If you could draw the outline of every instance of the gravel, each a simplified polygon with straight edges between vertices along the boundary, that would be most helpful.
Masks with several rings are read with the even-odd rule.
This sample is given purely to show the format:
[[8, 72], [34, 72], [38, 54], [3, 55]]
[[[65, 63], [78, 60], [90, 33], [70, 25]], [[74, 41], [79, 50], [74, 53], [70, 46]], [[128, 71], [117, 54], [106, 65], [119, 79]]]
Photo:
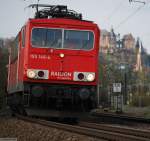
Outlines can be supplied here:
[[73, 133], [72, 133], [65, 131], [47, 127], [33, 123], [27, 122], [10, 117], [4, 118], [5, 117], [0, 117], [0, 138], [17, 138], [17, 141], [100, 141], [100, 140], [86, 136]]

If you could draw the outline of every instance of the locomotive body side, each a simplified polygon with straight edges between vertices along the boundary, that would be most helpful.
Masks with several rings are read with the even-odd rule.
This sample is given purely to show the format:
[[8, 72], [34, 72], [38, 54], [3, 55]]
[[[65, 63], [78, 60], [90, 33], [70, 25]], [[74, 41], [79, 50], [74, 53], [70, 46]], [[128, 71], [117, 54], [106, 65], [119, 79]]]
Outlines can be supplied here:
[[7, 89], [8, 94], [10, 94], [10, 95], [18, 92], [22, 92], [23, 88], [23, 81], [24, 65], [24, 59], [25, 61], [24, 55], [25, 41], [26, 43], [25, 37], [26, 31], [26, 27], [24, 26], [18, 34], [15, 39], [12, 43], [11, 47], [9, 49], [9, 57], [8, 72]]
[[[16, 46], [18, 49], [17, 56], [14, 62], [11, 58], [14, 53], [13, 50], [11, 51], [9, 67], [8, 88], [8, 92], [11, 99], [10, 101], [15, 101], [11, 98], [17, 95], [17, 103], [19, 103], [27, 106], [40, 105], [44, 102], [44, 106], [49, 107], [67, 107], [71, 104], [75, 106], [80, 105], [84, 100], [87, 109], [95, 108], [97, 101], [98, 69], [99, 38], [100, 34], [99, 29], [96, 24], [90, 22], [77, 20], [56, 18], [52, 19], [30, 19], [18, 35], [17, 40]], [[11, 104], [16, 102], [10, 102]]]

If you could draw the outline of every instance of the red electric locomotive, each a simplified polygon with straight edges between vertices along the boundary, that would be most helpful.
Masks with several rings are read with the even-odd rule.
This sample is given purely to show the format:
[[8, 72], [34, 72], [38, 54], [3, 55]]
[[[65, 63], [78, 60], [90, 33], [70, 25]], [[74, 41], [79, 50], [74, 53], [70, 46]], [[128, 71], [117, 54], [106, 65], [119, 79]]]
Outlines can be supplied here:
[[[37, 9], [35, 16], [35, 18], [31, 19], [24, 25], [14, 41], [10, 51], [8, 70], [8, 85], [7, 87], [8, 95], [7, 99], [9, 104], [13, 111], [25, 114], [24, 107], [33, 108], [39, 109], [37, 108], [64, 110], [69, 110], [74, 111], [82, 110], [86, 111], [96, 107], [97, 106], [98, 98], [97, 85], [98, 87], [98, 62], [99, 44], [100, 32], [98, 26], [94, 23], [90, 21], [86, 21], [82, 20], [82, 16], [74, 11], [68, 10], [66, 6], [38, 5], [32, 5], [32, 7], [36, 7]], [[39, 11], [39, 7], [43, 7]]]

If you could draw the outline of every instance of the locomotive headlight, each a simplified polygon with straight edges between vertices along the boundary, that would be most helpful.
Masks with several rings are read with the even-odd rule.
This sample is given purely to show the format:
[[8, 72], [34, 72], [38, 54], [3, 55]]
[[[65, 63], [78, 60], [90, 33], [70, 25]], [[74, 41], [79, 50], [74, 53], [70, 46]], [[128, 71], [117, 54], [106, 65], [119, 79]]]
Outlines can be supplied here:
[[89, 73], [87, 76], [87, 81], [93, 81], [95, 78], [95, 74], [93, 73]]
[[93, 72], [74, 72], [74, 75], [73, 80], [76, 81], [81, 81], [90, 82], [94, 81], [95, 77], [95, 73]]
[[28, 69], [27, 72], [27, 77], [33, 79], [48, 79], [49, 77], [49, 71], [48, 70], [36, 69]]
[[62, 58], [64, 58], [64, 54], [62, 53], [61, 53], [58, 55]]
[[36, 76], [36, 72], [33, 70], [27, 70], [27, 77], [30, 78], [35, 78]]

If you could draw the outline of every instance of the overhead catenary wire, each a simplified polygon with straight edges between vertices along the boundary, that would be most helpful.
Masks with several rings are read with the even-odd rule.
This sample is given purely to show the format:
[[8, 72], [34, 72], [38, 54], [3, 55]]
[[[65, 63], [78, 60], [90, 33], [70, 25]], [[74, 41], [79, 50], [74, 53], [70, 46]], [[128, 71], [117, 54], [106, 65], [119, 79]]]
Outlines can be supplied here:
[[135, 0], [129, 0], [130, 4], [132, 2], [141, 3], [145, 4], [145, 1]]
[[108, 21], [117, 13], [125, 1], [123, 0], [120, 1], [120, 2], [114, 9], [108, 17], [107, 20]]
[[146, 5], [149, 3], [150, 3], [150, 1], [140, 6], [134, 11], [123, 20], [114, 28], [117, 29], [123, 25], [124, 24], [138, 12]]

